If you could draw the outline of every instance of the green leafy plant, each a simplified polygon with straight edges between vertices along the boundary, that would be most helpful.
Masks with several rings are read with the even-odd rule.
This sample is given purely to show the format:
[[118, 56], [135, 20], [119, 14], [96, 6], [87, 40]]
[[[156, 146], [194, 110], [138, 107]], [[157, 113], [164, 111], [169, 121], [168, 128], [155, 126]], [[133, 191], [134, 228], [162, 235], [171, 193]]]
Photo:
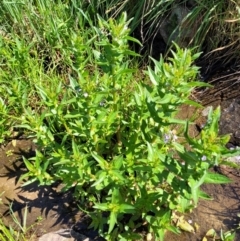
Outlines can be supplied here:
[[8, 110], [6, 104], [5, 104], [3, 99], [1, 97], [0, 100], [0, 143], [3, 143], [6, 137], [7, 136], [8, 136], [10, 131], [9, 130], [9, 123], [6, 116], [7, 116], [8, 112]]
[[235, 230], [233, 229], [225, 232], [222, 230], [220, 231], [220, 235], [218, 235], [216, 231], [214, 229], [210, 229], [206, 234], [204, 238], [203, 237], [202, 241], [206, 241], [210, 240], [213, 241], [217, 240], [226, 241], [234, 241], [236, 236], [236, 232], [239, 228], [238, 226]]
[[[136, 240], [141, 238], [140, 230], [144, 229], [149, 233], [153, 233], [155, 240], [163, 240], [165, 229], [179, 234], [179, 230], [172, 222], [172, 211], [183, 213], [195, 208], [199, 198], [210, 198], [199, 189], [203, 183], [226, 183], [230, 180], [219, 174], [210, 173], [209, 169], [229, 156], [237, 154], [237, 150], [230, 151], [224, 147], [228, 140], [228, 136], [218, 137], [218, 123], [220, 110], [210, 111], [207, 123], [199, 139], [191, 139], [188, 134], [188, 121], [175, 118], [178, 108], [183, 104], [200, 105], [188, 99], [192, 91], [196, 86], [209, 86], [204, 83], [194, 81], [198, 72], [198, 68], [192, 64], [199, 54], [192, 55], [191, 50], [181, 49], [176, 45], [171, 57], [165, 63], [162, 57], [159, 61], [152, 59], [155, 65], [154, 69], [149, 67], [145, 74], [147, 78], [141, 81], [134, 81], [134, 74], [139, 70], [131, 68], [129, 55], [133, 58], [138, 55], [128, 49], [128, 41], [139, 42], [130, 36], [126, 14], [122, 14], [119, 20], [110, 18], [107, 22], [98, 15], [98, 26], [94, 26], [91, 21], [87, 23], [94, 29], [93, 42], [87, 42], [94, 47], [92, 61], [94, 68], [93, 72], [87, 63], [77, 70], [74, 63], [76, 74], [70, 75], [68, 85], [61, 79], [52, 83], [53, 92], [47, 86], [41, 83], [35, 84], [37, 98], [41, 101], [39, 112], [24, 106], [19, 128], [27, 130], [34, 139], [37, 145], [36, 156], [29, 159], [23, 158], [29, 173], [23, 174], [22, 179], [29, 179], [25, 185], [37, 180], [42, 184], [50, 184], [58, 180], [62, 181], [65, 191], [74, 187], [76, 197], [79, 201], [79, 205], [92, 219], [91, 227], [98, 229], [99, 233], [108, 240]], [[173, 128], [175, 124], [184, 126], [184, 134]], [[88, 16], [82, 12], [83, 17], [87, 22]]]
[[224, 232], [221, 230], [220, 236], [222, 241], [234, 241], [236, 236], [236, 233], [233, 231], [228, 231]]

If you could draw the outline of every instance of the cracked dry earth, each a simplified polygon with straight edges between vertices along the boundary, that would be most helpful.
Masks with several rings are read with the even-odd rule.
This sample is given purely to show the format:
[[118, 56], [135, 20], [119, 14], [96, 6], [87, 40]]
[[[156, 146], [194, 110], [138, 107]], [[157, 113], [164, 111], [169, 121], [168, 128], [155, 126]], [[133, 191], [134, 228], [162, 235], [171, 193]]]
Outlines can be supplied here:
[[[88, 223], [84, 216], [79, 210], [70, 191], [66, 193], [60, 193], [61, 185], [57, 184], [52, 186], [40, 186], [35, 183], [25, 187], [21, 187], [20, 176], [27, 171], [23, 165], [22, 156], [29, 157], [34, 155], [34, 146], [31, 140], [23, 139], [17, 139], [9, 142], [6, 146], [2, 146], [0, 150], [0, 193], [4, 192], [2, 196], [2, 204], [0, 204], [0, 214], [5, 224], [15, 226], [9, 214], [9, 206], [12, 202], [12, 210], [21, 222], [23, 222], [23, 216], [26, 205], [28, 209], [27, 226], [34, 226], [28, 233], [28, 240], [33, 241], [70, 241], [104, 240], [98, 237], [97, 232], [87, 229]], [[182, 232], [179, 236], [171, 233], [166, 233], [165, 241], [201, 241], [204, 236], [209, 229], [213, 228], [219, 233], [222, 228], [225, 231], [238, 227], [239, 221], [237, 215], [240, 211], [240, 171], [222, 166], [218, 171], [231, 178], [232, 183], [224, 185], [214, 185], [212, 184], [204, 185], [202, 189], [210, 195], [215, 200], [211, 201], [201, 200], [197, 208], [191, 213], [186, 215], [186, 220], [191, 220], [199, 225], [199, 230], [195, 233]], [[224, 100], [220, 98], [213, 98], [210, 105], [214, 107], [220, 104], [222, 109], [222, 116], [220, 122], [220, 131], [222, 134], [229, 133], [233, 133], [228, 147], [240, 146], [240, 138], [239, 134], [240, 130], [240, 97], [234, 95], [234, 98]], [[196, 111], [191, 107], [184, 107], [180, 113], [180, 118], [188, 118]], [[190, 129], [193, 135], [199, 134], [195, 124]], [[205, 122], [205, 117], [200, 117], [195, 121], [200, 125]], [[237, 233], [235, 241], [240, 240], [240, 233]]]

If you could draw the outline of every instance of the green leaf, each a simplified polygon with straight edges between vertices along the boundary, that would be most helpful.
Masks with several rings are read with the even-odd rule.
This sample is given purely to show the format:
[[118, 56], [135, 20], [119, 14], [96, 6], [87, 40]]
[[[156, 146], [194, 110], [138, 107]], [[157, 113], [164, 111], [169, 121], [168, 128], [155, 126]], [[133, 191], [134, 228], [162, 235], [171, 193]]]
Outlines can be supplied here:
[[[142, 46], [141, 42], [137, 39], [130, 36], [128, 36], [125, 38], [129, 41], [135, 42], [136, 43], [140, 45], [141, 46]], [[139, 56], [140, 56], [140, 55], [139, 54]]]
[[177, 208], [177, 210], [182, 213], [184, 213], [189, 210], [189, 209], [191, 206], [191, 200], [181, 197], [179, 200], [178, 210]]
[[224, 238], [223, 240], [226, 241], [234, 241], [236, 236], [236, 232], [230, 231], [228, 231], [223, 234]]
[[181, 230], [180, 232], [179, 228], [177, 228], [177, 227], [172, 225], [168, 225], [167, 227], [166, 225], [166, 229], [176, 234], [181, 234]]
[[105, 178], [107, 175], [107, 173], [105, 172], [101, 172], [101, 173], [98, 178], [91, 186], [92, 187], [96, 186], [103, 182]]
[[69, 76], [70, 87], [73, 89], [71, 90], [75, 90], [76, 87], [80, 85], [79, 84], [73, 77]]
[[112, 203], [113, 205], [121, 203], [122, 199], [119, 189], [115, 188], [114, 189], [112, 193]]
[[94, 152], [91, 153], [91, 154], [95, 160], [99, 163], [100, 167], [104, 170], [108, 167], [108, 162], [105, 160], [100, 156]]
[[109, 204], [107, 203], [94, 203], [94, 204], [93, 208], [98, 209], [104, 211], [108, 211], [109, 209]]
[[81, 117], [83, 115], [78, 112], [80, 111], [74, 111], [76, 112], [72, 112], [68, 114], [64, 115], [64, 119], [68, 119]]
[[35, 170], [35, 166], [30, 163], [24, 156], [23, 158], [24, 164], [25, 164], [27, 168], [30, 172], [34, 172]]
[[191, 81], [193, 82], [189, 82], [187, 85], [187, 86], [192, 87], [213, 87], [213, 86], [205, 82], [195, 81]]
[[149, 66], [148, 68], [148, 73], [151, 81], [153, 85], [157, 86], [158, 84], [157, 80], [157, 76], [154, 72]]
[[72, 163], [72, 160], [68, 159], [64, 159], [62, 158], [61, 160], [53, 164], [55, 166], [60, 165], [64, 165], [70, 163]]
[[135, 99], [134, 97], [136, 103], [138, 106], [142, 106], [142, 102], [141, 101], [140, 96], [136, 91], [134, 94]]
[[48, 138], [52, 141], [54, 141], [54, 137], [49, 129], [48, 131], [47, 129], [47, 134]]
[[116, 181], [116, 183], [122, 182], [126, 182], [127, 181], [125, 177], [124, 178], [120, 171], [112, 170], [111, 171], [112, 180]]
[[208, 172], [204, 171], [200, 179], [198, 180], [193, 179], [195, 178], [189, 178], [188, 182], [190, 187], [191, 187], [192, 196], [194, 203], [195, 207], [196, 206], [199, 198], [199, 187], [204, 183], [206, 175], [208, 174], [206, 173]]
[[133, 51], [127, 50], [125, 50], [124, 53], [124, 55], [127, 55], [139, 57], [142, 56], [137, 53]]
[[172, 124], [186, 124], [186, 120], [182, 120], [173, 118], [168, 117], [170, 118], [167, 118], [168, 122]]
[[208, 172], [205, 177], [204, 182], [205, 183], [221, 184], [225, 184], [233, 182], [229, 179], [229, 178], [220, 174], [214, 173], [212, 173]]
[[158, 236], [160, 241], [164, 241], [165, 229], [166, 228], [162, 228], [160, 227], [157, 232]]
[[116, 123], [118, 120], [117, 115], [118, 117], [118, 112], [116, 111], [114, 112], [113, 112], [108, 115], [107, 122], [109, 126], [113, 123]]
[[167, 70], [166, 71], [167, 67], [166, 65], [163, 65], [162, 68], [163, 73], [166, 78], [170, 80], [172, 79], [172, 77], [171, 72], [170, 74]]
[[121, 69], [115, 74], [119, 76], [123, 76], [123, 75], [128, 73], [129, 74], [133, 73], [136, 71], [133, 69], [128, 69], [130, 68], [126, 69]]
[[177, 97], [171, 94], [165, 94], [164, 97], [156, 101], [156, 103], [161, 104], [173, 103], [171, 101], [175, 98]]
[[110, 214], [109, 222], [109, 226], [108, 233], [112, 233], [111, 232], [114, 228], [114, 227], [117, 222], [117, 218], [118, 214], [115, 212], [113, 210]]
[[202, 106], [202, 105], [194, 101], [188, 99], [184, 101], [184, 104], [188, 104], [187, 105], [196, 107], [201, 108]]
[[72, 140], [72, 148], [74, 156], [76, 156], [80, 155], [80, 153], [77, 145], [75, 141], [74, 140], [73, 138]]
[[92, 51], [96, 59], [99, 60], [102, 54], [100, 54], [102, 53], [98, 51], [93, 49]]
[[154, 151], [150, 143], [148, 142], [147, 141], [148, 153], [148, 160], [152, 161], [154, 156]]
[[[36, 177], [34, 178], [32, 178], [27, 181], [24, 182], [21, 186], [23, 187], [31, 184], [38, 180]], [[22, 175], [20, 179], [19, 178], [20, 181], [25, 179], [30, 176], [27, 174], [29, 173]]]
[[206, 200], [213, 200], [213, 198], [206, 193], [201, 190], [199, 190], [199, 198]]
[[135, 211], [135, 207], [133, 205], [127, 204], [121, 204], [120, 207], [119, 211], [123, 213], [134, 213]]
[[116, 157], [113, 159], [113, 168], [118, 170], [122, 167], [123, 163], [123, 156], [121, 155]]
[[173, 142], [172, 144], [176, 150], [180, 153], [184, 153], [185, 149], [184, 146], [176, 142]]

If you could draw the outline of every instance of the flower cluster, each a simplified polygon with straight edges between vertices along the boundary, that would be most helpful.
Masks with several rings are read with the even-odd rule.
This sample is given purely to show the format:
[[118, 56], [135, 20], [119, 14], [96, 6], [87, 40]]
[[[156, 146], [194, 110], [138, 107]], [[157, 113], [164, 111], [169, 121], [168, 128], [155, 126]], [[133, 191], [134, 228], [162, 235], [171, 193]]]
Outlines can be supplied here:
[[176, 134], [176, 131], [174, 130], [169, 131], [168, 133], [166, 133], [163, 135], [164, 139], [164, 143], [166, 144], [171, 142], [175, 142], [178, 138]]

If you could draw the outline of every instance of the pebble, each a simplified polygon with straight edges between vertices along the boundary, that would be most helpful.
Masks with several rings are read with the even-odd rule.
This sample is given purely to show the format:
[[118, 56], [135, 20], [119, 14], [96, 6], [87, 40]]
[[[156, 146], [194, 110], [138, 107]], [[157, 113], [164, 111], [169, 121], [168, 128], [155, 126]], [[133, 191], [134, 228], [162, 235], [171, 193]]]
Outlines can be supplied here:
[[69, 229], [60, 229], [59, 231], [47, 233], [42, 236], [37, 240], [39, 241], [92, 241], [92, 240], [84, 235], [77, 233], [73, 230]]

